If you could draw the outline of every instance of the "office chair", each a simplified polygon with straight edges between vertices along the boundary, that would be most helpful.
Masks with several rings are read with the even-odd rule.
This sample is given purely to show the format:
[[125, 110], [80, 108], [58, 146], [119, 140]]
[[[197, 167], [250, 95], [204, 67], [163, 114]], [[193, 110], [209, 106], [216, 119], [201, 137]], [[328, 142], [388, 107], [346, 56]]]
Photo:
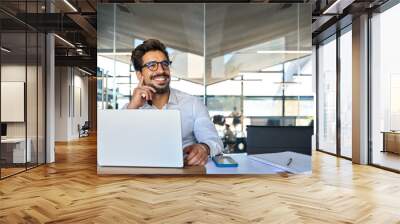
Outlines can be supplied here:
[[80, 126], [78, 123], [79, 138], [82, 137], [86, 137], [90, 134], [88, 133], [90, 128], [89, 121], [85, 121], [84, 126], [83, 124], [80, 128]]

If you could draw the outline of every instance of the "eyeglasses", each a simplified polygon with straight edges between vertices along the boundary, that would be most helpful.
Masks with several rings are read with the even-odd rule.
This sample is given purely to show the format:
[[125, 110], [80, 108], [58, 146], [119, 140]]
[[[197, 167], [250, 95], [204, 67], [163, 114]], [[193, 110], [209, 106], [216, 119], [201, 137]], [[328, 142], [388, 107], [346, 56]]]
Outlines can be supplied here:
[[162, 68], [165, 70], [169, 70], [170, 64], [171, 66], [172, 61], [164, 60], [160, 62], [155, 61], [151, 61], [143, 65], [142, 68], [146, 67], [151, 71], [157, 71], [159, 63], [160, 65], [161, 63]]

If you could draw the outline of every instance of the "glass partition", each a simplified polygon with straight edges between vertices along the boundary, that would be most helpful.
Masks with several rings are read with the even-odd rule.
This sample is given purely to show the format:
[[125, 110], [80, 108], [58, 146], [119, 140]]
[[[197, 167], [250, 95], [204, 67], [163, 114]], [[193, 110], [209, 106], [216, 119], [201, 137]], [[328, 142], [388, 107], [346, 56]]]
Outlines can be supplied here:
[[396, 170], [400, 170], [400, 105], [399, 101], [400, 89], [400, 65], [398, 61], [398, 53], [400, 50], [400, 44], [399, 42], [400, 34], [396, 28], [400, 19], [400, 3], [379, 14], [374, 14], [371, 20], [372, 44], [372, 63], [371, 86], [371, 112], [372, 160], [373, 164]]
[[[1, 179], [36, 166], [45, 162], [45, 64], [46, 57], [45, 46], [45, 35], [39, 31], [8, 14], [0, 12], [0, 42], [1, 52], [0, 63], [1, 73], [0, 77], [1, 103], [0, 107], [1, 115], [0, 175]], [[44, 1], [26, 2], [20, 2], [11, 1], [0, 3], [0, 7], [18, 13], [19, 16], [23, 16], [27, 13], [40, 13], [44, 12], [42, 6]]]
[[137, 86], [138, 82], [131, 60], [131, 53], [134, 48], [146, 39], [153, 38], [161, 40], [166, 46], [172, 62], [171, 69], [172, 80], [171, 81], [171, 87], [203, 98], [205, 90], [203, 86], [204, 72], [204, 46], [203, 23], [204, 19], [203, 10], [203, 4], [157, 4], [157, 6], [145, 4], [98, 4], [98, 11], [99, 36], [98, 41], [98, 82], [99, 86], [98, 95], [98, 104], [99, 108], [108, 109], [112, 108], [117, 109], [122, 107], [129, 102], [133, 89]]
[[8, 49], [1, 51], [1, 107], [1, 121], [3, 128], [1, 144], [1, 150], [2, 168], [1, 173], [3, 178], [4, 177], [26, 170], [26, 159], [30, 158], [30, 152], [26, 150], [31, 142], [26, 139], [27, 128], [26, 117], [26, 95], [27, 87], [26, 83], [27, 77], [27, 67], [26, 62], [27, 58], [26, 37], [26, 32], [10, 32], [8, 33], [2, 32], [1, 37], [1, 43], [2, 49]]
[[352, 38], [351, 25], [342, 31], [340, 38], [340, 102], [340, 120], [341, 124], [340, 139], [341, 146], [340, 149], [341, 155], [348, 158], [352, 158]]
[[333, 36], [319, 46], [318, 51], [318, 75], [319, 109], [318, 120], [319, 124], [318, 135], [318, 149], [328, 152], [336, 154], [336, 148], [337, 150], [336, 141], [337, 132], [336, 125], [336, 56], [336, 36]]
[[[311, 77], [311, 25], [310, 21], [311, 9], [309, 4], [289, 4], [284, 7], [282, 4], [205, 4], [205, 26], [206, 46], [205, 72], [206, 100], [211, 116], [225, 116], [225, 123], [216, 125], [226, 146], [226, 152], [241, 152], [246, 151], [238, 147], [247, 137], [247, 125], [276, 126], [312, 125], [313, 111], [305, 108], [313, 105], [312, 81]], [[233, 132], [235, 140], [234, 144], [228, 139], [232, 139], [231, 132]], [[259, 18], [266, 18], [267, 14], [267, 21]], [[303, 115], [301, 111], [307, 111]]]
[[[227, 131], [232, 132], [236, 142], [226, 148], [226, 152], [245, 152], [245, 148], [239, 148], [237, 143], [245, 143], [247, 125], [280, 126], [312, 126], [314, 118], [314, 95], [312, 91], [311, 60], [311, 4], [305, 4], [124, 4], [98, 4], [98, 109], [119, 109], [129, 102], [133, 90], [138, 82], [130, 59], [132, 50], [146, 39], [151, 38], [159, 39], [167, 46], [172, 62], [172, 76], [171, 87], [203, 98], [221, 138], [225, 141]], [[267, 16], [268, 22], [263, 19]]]

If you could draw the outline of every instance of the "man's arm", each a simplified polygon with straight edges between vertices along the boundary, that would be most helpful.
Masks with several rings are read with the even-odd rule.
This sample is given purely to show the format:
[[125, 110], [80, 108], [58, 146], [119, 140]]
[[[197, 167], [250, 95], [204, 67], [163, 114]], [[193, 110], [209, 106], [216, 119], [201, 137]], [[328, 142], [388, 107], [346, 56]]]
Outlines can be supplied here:
[[210, 118], [208, 111], [206, 107], [200, 100], [196, 100], [193, 106], [194, 123], [194, 127], [193, 131], [198, 143], [206, 144], [204, 146], [206, 149], [208, 146], [209, 154], [210, 156], [214, 156], [222, 153], [223, 148], [223, 144], [218, 134], [216, 129]]

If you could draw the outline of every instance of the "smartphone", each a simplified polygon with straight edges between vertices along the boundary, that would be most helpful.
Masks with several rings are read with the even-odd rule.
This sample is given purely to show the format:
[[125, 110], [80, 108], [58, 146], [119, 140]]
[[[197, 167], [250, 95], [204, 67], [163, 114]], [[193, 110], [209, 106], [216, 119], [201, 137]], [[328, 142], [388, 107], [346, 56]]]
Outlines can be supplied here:
[[228, 156], [221, 155], [217, 155], [217, 156], [212, 157], [212, 159], [217, 167], [238, 167], [238, 164], [235, 160]]

